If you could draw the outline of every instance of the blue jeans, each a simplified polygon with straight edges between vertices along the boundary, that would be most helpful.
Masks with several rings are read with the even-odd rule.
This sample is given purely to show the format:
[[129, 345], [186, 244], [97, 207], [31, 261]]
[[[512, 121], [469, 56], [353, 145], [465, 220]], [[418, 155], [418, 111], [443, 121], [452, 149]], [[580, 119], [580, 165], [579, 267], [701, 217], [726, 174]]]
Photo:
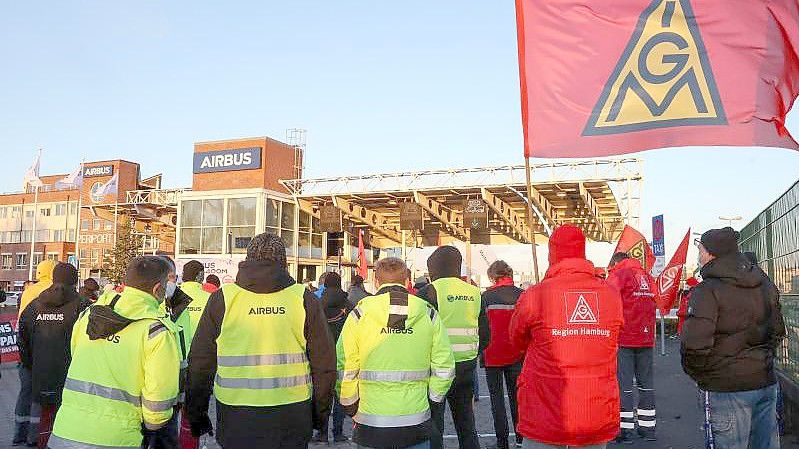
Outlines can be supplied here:
[[766, 449], [779, 449], [780, 445], [777, 423], [777, 413], [776, 408], [778, 392], [777, 384], [757, 390], [725, 393], [719, 392], [710, 392], [710, 419], [716, 449], [745, 449], [749, 448]]
[[[414, 445], [402, 449], [430, 449], [430, 440]], [[357, 449], [369, 449], [368, 447], [357, 445]]]

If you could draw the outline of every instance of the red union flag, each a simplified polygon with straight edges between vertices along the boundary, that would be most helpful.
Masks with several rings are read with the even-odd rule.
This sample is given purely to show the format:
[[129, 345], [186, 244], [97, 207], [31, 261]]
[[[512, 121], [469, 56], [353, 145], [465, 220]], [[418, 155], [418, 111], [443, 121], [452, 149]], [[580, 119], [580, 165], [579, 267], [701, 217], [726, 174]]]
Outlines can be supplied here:
[[798, 149], [798, 145], [785, 129], [785, 117], [799, 93], [799, 3], [795, 0], [773, 0], [768, 2], [739, 0], [516, 0], [523, 125], [526, 157], [588, 157], [612, 155], [664, 147], [699, 145], [765, 146]]
[[656, 259], [645, 237], [638, 231], [630, 226], [626, 225], [625, 226], [613, 254], [620, 252], [627, 253], [630, 257], [638, 260], [641, 264], [645, 271], [650, 272], [655, 263]]
[[657, 279], [657, 290], [656, 301], [658, 309], [665, 315], [670, 310], [676, 299], [680, 284], [684, 265], [686, 261], [690, 235], [690, 228], [681, 243], [673, 255], [671, 260], [664, 270]]

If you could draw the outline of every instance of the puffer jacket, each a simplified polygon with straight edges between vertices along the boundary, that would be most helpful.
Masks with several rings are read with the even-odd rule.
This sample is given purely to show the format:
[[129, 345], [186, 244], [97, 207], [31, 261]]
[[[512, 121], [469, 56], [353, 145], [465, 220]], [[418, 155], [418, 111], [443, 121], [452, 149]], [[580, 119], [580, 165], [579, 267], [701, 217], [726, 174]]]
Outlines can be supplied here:
[[617, 289], [621, 295], [624, 314], [624, 323], [619, 336], [619, 346], [630, 348], [640, 348], [653, 347], [655, 343], [656, 315], [656, 282], [643, 268], [637, 259], [630, 258], [623, 260], [610, 269], [607, 283]]

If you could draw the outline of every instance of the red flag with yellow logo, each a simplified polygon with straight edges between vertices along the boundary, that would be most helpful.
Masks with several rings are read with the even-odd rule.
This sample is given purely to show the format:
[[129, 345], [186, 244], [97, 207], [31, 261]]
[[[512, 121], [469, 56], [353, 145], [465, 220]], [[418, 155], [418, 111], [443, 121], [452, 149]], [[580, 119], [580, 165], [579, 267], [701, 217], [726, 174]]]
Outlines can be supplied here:
[[656, 283], [657, 287], [656, 303], [658, 308], [664, 316], [669, 311], [676, 300], [682, 277], [683, 268], [686, 262], [690, 235], [690, 228], [684, 238], [672, 257], [670, 262], [659, 276]]
[[631, 226], [625, 225], [613, 254], [620, 252], [627, 253], [630, 257], [638, 260], [646, 272], [650, 272], [656, 261], [656, 259], [649, 244], [646, 239], [641, 233]]
[[591, 157], [627, 153], [654, 148], [697, 145], [761, 146], [799, 148], [785, 127], [785, 117], [799, 94], [799, 0], [772, 0], [767, 2], [743, 0], [516, 0], [525, 152], [526, 157]]

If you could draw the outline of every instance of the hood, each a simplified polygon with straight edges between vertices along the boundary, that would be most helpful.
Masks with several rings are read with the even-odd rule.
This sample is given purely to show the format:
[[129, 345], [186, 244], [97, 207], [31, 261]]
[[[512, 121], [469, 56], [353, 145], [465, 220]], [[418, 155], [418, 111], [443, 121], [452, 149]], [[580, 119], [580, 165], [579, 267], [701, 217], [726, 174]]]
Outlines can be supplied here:
[[432, 281], [444, 278], [460, 278], [462, 262], [462, 257], [458, 249], [453, 246], [441, 246], [434, 251], [428, 259], [427, 264], [429, 275]]
[[48, 307], [53, 308], [60, 307], [71, 301], [80, 301], [80, 297], [74, 285], [63, 284], [59, 283], [54, 283], [40, 294], [38, 298], [40, 302]]
[[609, 272], [612, 273], [621, 270], [627, 269], [632, 270], [638, 272], [643, 272], [644, 270], [642, 265], [640, 261], [634, 258], [629, 258], [621, 261], [611, 268], [609, 268]]
[[56, 265], [54, 261], [48, 259], [41, 262], [37, 265], [36, 272], [36, 280], [41, 282], [42, 281], [52, 281], [53, 271]]
[[739, 252], [716, 258], [706, 264], [701, 270], [701, 275], [703, 280], [710, 279], [717, 279], [723, 282], [740, 287], [749, 288], [759, 287], [763, 282], [764, 278], [764, 274], [758, 266], [752, 264], [744, 255]]
[[[87, 329], [87, 334], [91, 340], [106, 338], [117, 333], [135, 321], [143, 319], [163, 319], [164, 315], [159, 310], [159, 303], [152, 295], [132, 287], [126, 287], [122, 293], [111, 291], [104, 293], [89, 309], [89, 315]], [[118, 295], [119, 297], [115, 304], [111, 304]]]
[[585, 237], [581, 229], [573, 225], [566, 224], [559, 227], [553, 232], [549, 239], [549, 265], [555, 265], [566, 259], [585, 259]]
[[591, 277], [595, 277], [595, 268], [592, 262], [583, 258], [569, 258], [550, 266], [545, 275], [545, 280], [567, 275], [584, 274]]
[[239, 264], [239, 269], [236, 280], [238, 286], [254, 293], [263, 294], [273, 293], [284, 289], [296, 283], [289, 274], [285, 266], [274, 261], [263, 261], [245, 260]]

